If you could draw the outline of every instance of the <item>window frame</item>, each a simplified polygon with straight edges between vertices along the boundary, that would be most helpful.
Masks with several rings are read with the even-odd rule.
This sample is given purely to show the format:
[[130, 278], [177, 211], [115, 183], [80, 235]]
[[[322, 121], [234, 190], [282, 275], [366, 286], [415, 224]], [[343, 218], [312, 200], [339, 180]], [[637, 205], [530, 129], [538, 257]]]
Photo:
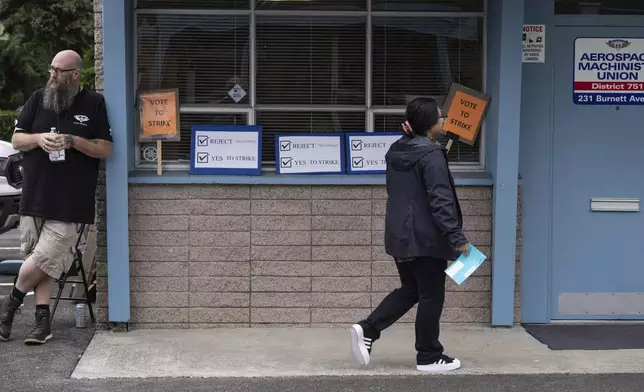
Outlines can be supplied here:
[[[249, 103], [238, 107], [210, 105], [180, 104], [179, 114], [247, 114], [247, 125], [257, 125], [255, 111], [326, 112], [338, 111], [351, 112], [360, 112], [365, 114], [365, 132], [372, 134], [375, 130], [375, 115], [404, 115], [405, 106], [372, 106], [373, 58], [373, 30], [372, 21], [373, 17], [458, 17], [462, 18], [473, 17], [482, 18], [482, 70], [483, 92], [487, 92], [488, 86], [487, 74], [488, 70], [487, 38], [488, 34], [487, 18], [489, 0], [484, 0], [484, 12], [440, 12], [372, 11], [372, 0], [367, 0], [367, 11], [268, 10], [255, 9], [256, 0], [248, 0], [250, 4], [249, 9], [214, 9], [210, 10], [196, 9], [138, 9], [136, 0], [134, 8], [132, 45], [134, 49], [131, 71], [135, 81], [138, 80], [138, 14], [148, 14], [219, 15], [242, 16], [249, 17]], [[257, 15], [276, 16], [354, 16], [366, 18], [365, 105], [338, 106], [328, 105], [257, 105], [256, 100], [256, 19]], [[487, 121], [483, 121], [479, 135], [479, 163], [463, 162], [450, 162], [450, 169], [457, 171], [484, 171], [486, 167], [486, 147]], [[134, 143], [134, 168], [139, 171], [156, 170], [156, 163], [141, 160], [141, 144], [135, 136]], [[188, 171], [190, 163], [162, 162], [163, 169], [173, 171]], [[262, 164], [262, 172], [276, 172], [275, 167]], [[438, 100], [445, 98], [439, 95]]]

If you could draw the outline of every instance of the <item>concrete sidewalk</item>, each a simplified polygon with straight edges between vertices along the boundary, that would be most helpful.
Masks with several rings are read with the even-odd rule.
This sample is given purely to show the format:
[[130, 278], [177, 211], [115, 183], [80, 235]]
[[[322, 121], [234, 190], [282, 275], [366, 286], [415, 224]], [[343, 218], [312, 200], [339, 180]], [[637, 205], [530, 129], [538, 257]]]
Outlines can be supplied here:
[[[97, 332], [72, 375], [75, 379], [110, 378], [188, 377], [275, 377], [373, 375], [382, 376], [419, 374], [415, 369], [414, 332], [411, 326], [391, 327], [374, 346], [371, 364], [367, 367], [358, 366], [351, 353], [348, 328], [275, 328], [191, 330], [138, 330], [125, 333]], [[596, 351], [551, 351], [528, 334], [520, 327], [508, 329], [444, 326], [441, 340], [448, 354], [458, 357], [463, 364], [463, 368], [451, 374], [540, 374], [571, 373], [588, 374], [641, 373], [644, 369], [644, 350]]]

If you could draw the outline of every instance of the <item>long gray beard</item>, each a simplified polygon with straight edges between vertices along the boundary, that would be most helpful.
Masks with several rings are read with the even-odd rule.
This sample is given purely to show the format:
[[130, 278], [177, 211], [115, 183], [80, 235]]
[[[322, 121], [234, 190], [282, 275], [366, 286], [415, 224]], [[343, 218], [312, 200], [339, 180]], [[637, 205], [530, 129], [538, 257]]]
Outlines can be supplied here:
[[57, 88], [48, 85], [44, 90], [43, 105], [44, 109], [50, 110], [57, 114], [61, 113], [67, 109], [73, 104], [74, 92], [68, 87], [62, 87]]

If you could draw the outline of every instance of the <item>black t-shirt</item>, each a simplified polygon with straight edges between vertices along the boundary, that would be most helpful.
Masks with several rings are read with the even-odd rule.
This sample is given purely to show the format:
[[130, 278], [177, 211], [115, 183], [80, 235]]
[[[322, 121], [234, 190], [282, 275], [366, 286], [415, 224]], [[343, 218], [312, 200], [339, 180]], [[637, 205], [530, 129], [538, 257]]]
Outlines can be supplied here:
[[[73, 148], [65, 150], [65, 162], [50, 162], [49, 154], [39, 147], [23, 153], [23, 185], [19, 211], [20, 215], [32, 216], [65, 222], [93, 224], [95, 219], [95, 195], [99, 171], [100, 159], [90, 157]], [[79, 136], [89, 140], [100, 139], [112, 142], [111, 130], [107, 115], [105, 101], [103, 95], [83, 89], [77, 94], [71, 107], [58, 115], [51, 111], [43, 108], [43, 89], [32, 94], [24, 106], [17, 121], [16, 131], [32, 134], [50, 132], [51, 127], [56, 127], [58, 133]]]

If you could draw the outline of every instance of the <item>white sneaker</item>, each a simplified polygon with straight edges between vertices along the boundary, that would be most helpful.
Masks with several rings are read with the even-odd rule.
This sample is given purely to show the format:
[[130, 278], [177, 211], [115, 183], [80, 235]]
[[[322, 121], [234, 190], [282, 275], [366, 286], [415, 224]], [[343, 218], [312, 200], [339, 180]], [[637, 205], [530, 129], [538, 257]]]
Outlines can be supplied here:
[[445, 355], [442, 355], [440, 359], [433, 363], [425, 365], [417, 365], [417, 370], [424, 372], [439, 372], [452, 371], [457, 369], [461, 367], [461, 364], [459, 360]]
[[370, 354], [373, 340], [364, 336], [364, 331], [362, 327], [358, 324], [354, 324], [350, 330], [351, 334], [351, 338], [352, 350], [355, 357], [358, 362], [362, 365], [368, 365], [370, 361]]

